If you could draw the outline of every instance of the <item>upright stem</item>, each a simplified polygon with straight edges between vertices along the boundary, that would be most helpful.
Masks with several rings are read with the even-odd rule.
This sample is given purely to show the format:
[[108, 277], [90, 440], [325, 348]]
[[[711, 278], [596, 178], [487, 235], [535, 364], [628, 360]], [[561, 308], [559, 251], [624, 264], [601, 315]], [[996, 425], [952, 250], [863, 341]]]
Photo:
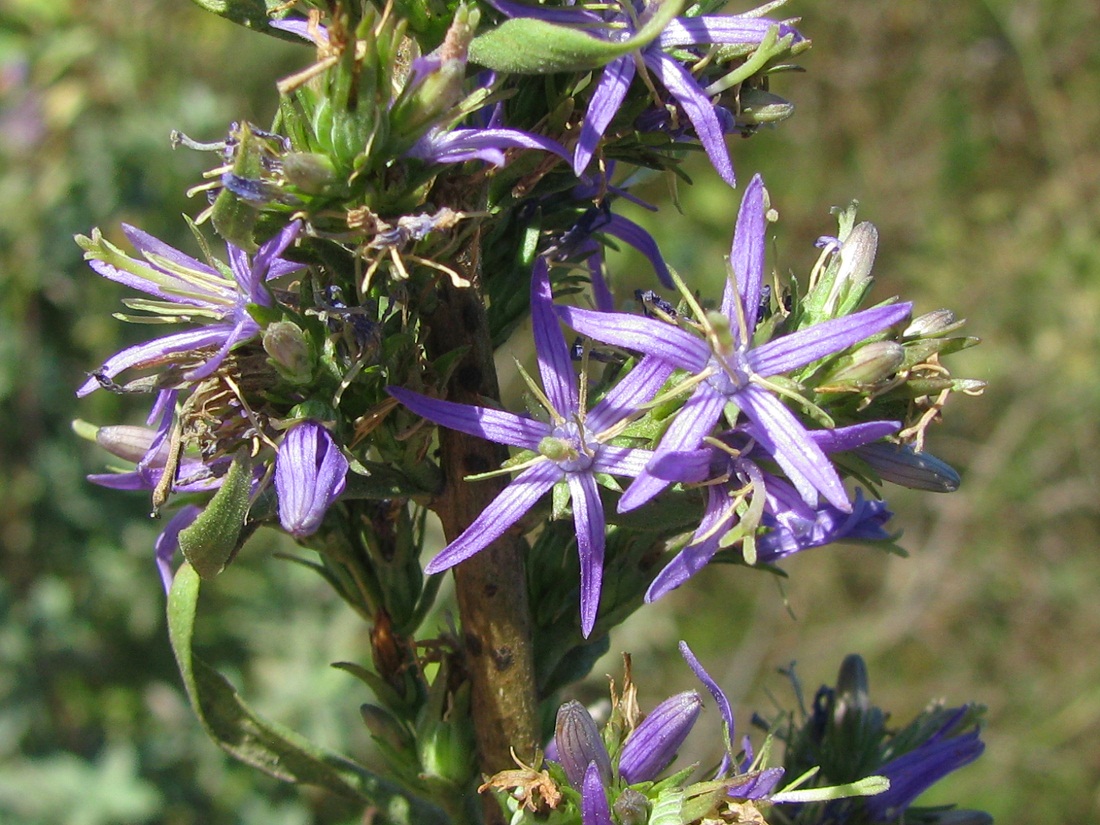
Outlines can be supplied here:
[[[537, 703], [531, 629], [523, 559], [524, 541], [517, 532], [510, 532], [456, 568], [455, 574], [466, 661], [472, 683], [472, 708], [481, 768], [488, 775], [512, 767], [511, 748], [522, 758], [531, 758], [538, 744]], [[427, 343], [430, 356], [435, 358], [464, 346], [469, 348], [446, 387], [450, 401], [484, 405], [486, 399], [500, 398], [485, 308], [475, 264], [468, 275], [474, 285], [464, 289], [442, 282], [437, 289], [438, 306], [430, 316]], [[440, 428], [441, 466], [445, 476], [444, 490], [432, 505], [442, 522], [447, 541], [452, 541], [466, 529], [508, 482], [505, 477], [467, 483], [464, 477], [497, 469], [508, 456], [506, 448], [483, 439]]]

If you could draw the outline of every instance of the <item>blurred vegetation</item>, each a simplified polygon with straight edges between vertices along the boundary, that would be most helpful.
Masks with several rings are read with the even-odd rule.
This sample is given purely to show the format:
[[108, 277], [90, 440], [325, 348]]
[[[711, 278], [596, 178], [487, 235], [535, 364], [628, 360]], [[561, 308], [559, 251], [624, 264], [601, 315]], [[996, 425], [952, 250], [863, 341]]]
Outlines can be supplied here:
[[[1082, 822], [1100, 819], [1100, 659], [1088, 652], [1100, 634], [1100, 501], [1100, 379], [1100, 54], [1094, 46], [1100, 11], [1091, 0], [992, 0], [930, 5], [852, 0], [791, 5], [815, 43], [803, 75], [778, 77], [775, 88], [798, 106], [794, 120], [733, 147], [741, 179], [762, 170], [779, 213], [776, 266], [804, 275], [815, 256], [812, 240], [835, 229], [827, 208], [855, 199], [881, 232], [877, 294], [903, 294], [922, 310], [954, 307], [985, 344], [957, 359], [960, 373], [990, 381], [986, 397], [953, 402], [929, 446], [963, 470], [964, 488], [953, 496], [891, 495], [907, 561], [849, 547], [815, 551], [787, 563], [786, 607], [772, 578], [740, 569], [713, 569], [618, 631], [611, 649], [632, 651], [648, 704], [691, 681], [672, 644], [685, 637], [740, 704], [739, 722], [754, 708], [793, 702], [776, 668], [795, 659], [808, 689], [832, 678], [845, 652], [867, 656], [876, 700], [903, 722], [932, 697], [989, 704], [985, 757], [945, 784], [935, 798], [987, 809], [1001, 822]], [[0, 730], [0, 822], [57, 824], [353, 822], [357, 814], [324, 797], [279, 785], [231, 763], [204, 737], [188, 710], [166, 641], [146, 500], [90, 487], [82, 478], [105, 461], [71, 435], [70, 420], [137, 421], [143, 411], [103, 392], [77, 404], [72, 392], [87, 370], [140, 331], [112, 320], [122, 291], [88, 272], [71, 237], [96, 225], [113, 235], [124, 220], [189, 249], [180, 215], [202, 208], [184, 197], [208, 159], [167, 145], [173, 127], [201, 140], [217, 139], [232, 119], [271, 120], [274, 80], [308, 60], [309, 52], [235, 28], [180, 0], [8, 0], [0, 9], [0, 401]], [[352, 678], [326, 667], [330, 661], [364, 658], [369, 646], [356, 622], [309, 573], [273, 559], [259, 536], [204, 601], [200, 645], [259, 708], [336, 749], [370, 758], [355, 708], [368, 698]], [[655, 228], [667, 256], [683, 273], [720, 272], [738, 199], [697, 164], [698, 187], [679, 191], [685, 216], [677, 215], [659, 181], [646, 193], [665, 204]], [[619, 670], [611, 657], [594, 674]], [[624, 271], [646, 269], [627, 257]]]

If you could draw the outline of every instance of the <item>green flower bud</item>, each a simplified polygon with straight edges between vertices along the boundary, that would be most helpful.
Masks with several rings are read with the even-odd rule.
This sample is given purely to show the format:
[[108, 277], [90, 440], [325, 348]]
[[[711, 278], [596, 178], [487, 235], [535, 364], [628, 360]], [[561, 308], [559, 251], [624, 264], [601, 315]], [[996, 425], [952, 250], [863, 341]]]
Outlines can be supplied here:
[[736, 117], [737, 125], [742, 126], [752, 126], [766, 124], [777, 123], [790, 117], [794, 111], [794, 105], [788, 101], [776, 95], [761, 89], [742, 87], [739, 94], [739, 101], [740, 107]]
[[283, 378], [295, 384], [304, 384], [309, 382], [313, 376], [314, 366], [309, 343], [301, 329], [291, 321], [282, 320], [271, 323], [264, 331], [262, 339], [263, 347], [270, 357], [271, 362]]
[[918, 338], [938, 336], [959, 328], [964, 324], [966, 320], [957, 320], [955, 315], [950, 309], [941, 309], [924, 314], [913, 320], [902, 335], [907, 338]]
[[282, 160], [284, 174], [291, 185], [308, 194], [320, 194], [337, 180], [335, 168], [330, 159], [322, 154], [306, 152], [294, 152], [284, 156]]
[[822, 386], [830, 387], [853, 388], [875, 384], [888, 378], [898, 371], [905, 359], [905, 349], [899, 344], [892, 341], [878, 341], [863, 346], [848, 358], [842, 359], [841, 365], [826, 376], [822, 382]]

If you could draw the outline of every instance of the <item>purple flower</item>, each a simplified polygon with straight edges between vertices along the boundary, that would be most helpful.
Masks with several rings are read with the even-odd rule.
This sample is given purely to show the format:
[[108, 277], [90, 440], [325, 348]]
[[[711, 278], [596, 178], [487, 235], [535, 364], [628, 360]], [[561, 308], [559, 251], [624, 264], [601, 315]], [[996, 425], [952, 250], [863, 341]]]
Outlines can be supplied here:
[[729, 795], [736, 799], [757, 800], [767, 798], [775, 789], [784, 774], [784, 768], [768, 768], [750, 773], [754, 760], [752, 748], [747, 737], [742, 741], [745, 757], [735, 770], [731, 753], [735, 732], [735, 725], [732, 711], [728, 698], [704, 668], [685, 642], [681, 640], [679, 647], [681, 654], [689, 666], [711, 694], [718, 706], [723, 719], [726, 750], [716, 775], [716, 779], [735, 779], [743, 773], [744, 781], [731, 783]]
[[344, 490], [349, 463], [325, 428], [314, 421], [306, 421], [292, 428], [284, 437], [279, 447], [275, 463], [275, 486], [278, 498], [278, 511], [281, 526], [295, 538], [303, 538], [316, 532], [329, 508]]
[[671, 763], [697, 720], [702, 707], [702, 701], [696, 691], [685, 691], [661, 702], [630, 735], [624, 744], [620, 754], [619, 773], [627, 784], [633, 784], [654, 779]]
[[906, 809], [923, 792], [944, 777], [976, 760], [984, 752], [984, 744], [980, 739], [980, 731], [975, 729], [966, 734], [950, 737], [945, 736], [968, 710], [965, 706], [959, 708], [935, 734], [917, 747], [883, 764], [875, 772], [888, 778], [891, 786], [885, 792], [865, 798], [864, 806], [874, 823], [897, 822]]
[[[850, 513], [851, 505], [836, 470], [790, 409], [770, 389], [766, 379], [786, 373], [841, 351], [899, 322], [910, 314], [912, 304], [900, 303], [882, 306], [816, 324], [756, 346], [753, 340], [761, 299], [765, 244], [765, 191], [759, 174], [748, 186], [738, 216], [729, 262], [734, 278], [727, 279], [720, 315], [706, 320], [706, 338], [655, 319], [562, 307], [559, 312], [572, 328], [599, 341], [652, 355], [691, 373], [699, 382], [659, 444], [657, 455], [695, 449], [711, 431], [730, 402], [755, 426], [754, 437], [782, 468], [803, 499], [814, 507], [819, 493], [837, 509]], [[652, 498], [670, 483], [646, 471], [631, 486], [620, 500], [619, 511], [631, 510]]]
[[191, 353], [202, 362], [182, 376], [186, 381], [198, 381], [212, 374], [234, 346], [255, 336], [261, 329], [248, 312], [248, 305], [272, 306], [272, 300], [264, 282], [301, 269], [301, 265], [279, 257], [300, 232], [301, 222], [294, 221], [258, 248], [251, 260], [245, 251], [229, 243], [228, 247], [229, 267], [206, 265], [129, 225], [122, 225], [126, 235], [145, 260], [132, 260], [94, 231], [91, 238], [78, 238], [92, 269], [102, 276], [152, 295], [157, 301], [140, 300], [133, 304], [157, 314], [159, 320], [199, 320], [204, 323], [197, 329], [170, 334], [117, 352], [78, 389], [77, 396], [84, 396], [101, 386], [106, 386], [124, 370], [157, 365], [172, 357]]
[[588, 766], [584, 776], [582, 790], [582, 825], [613, 825], [613, 821], [606, 790], [596, 763], [592, 762]]
[[495, 166], [504, 166], [506, 161], [504, 150], [514, 148], [541, 149], [568, 160], [568, 155], [560, 144], [546, 137], [511, 128], [458, 128], [450, 130], [436, 128], [429, 131], [410, 148], [406, 156], [432, 164], [457, 164], [472, 160], [480, 160]]
[[637, 477], [653, 455], [652, 451], [618, 446], [611, 443], [639, 407], [654, 396], [672, 371], [672, 366], [661, 359], [645, 358], [591, 410], [585, 410], [569, 350], [553, 308], [546, 261], [539, 257], [532, 273], [531, 312], [538, 365], [552, 422], [546, 423], [503, 411], [433, 399], [397, 386], [388, 388], [390, 394], [414, 412], [442, 426], [504, 444], [536, 452], [536, 456], [467, 529], [426, 566], [427, 573], [439, 573], [476, 554], [510, 529], [540, 498], [558, 483], [568, 484], [581, 563], [581, 627], [587, 638], [595, 623], [601, 589], [605, 536], [605, 519], [597, 488], [597, 474]]
[[610, 783], [612, 776], [611, 759], [603, 742], [596, 723], [587, 709], [581, 703], [574, 700], [562, 704], [557, 713], [552, 756], [548, 748], [547, 756], [560, 763], [571, 785], [578, 789], [582, 786], [589, 766], [594, 765], [603, 784]]
[[[772, 529], [756, 540], [756, 561], [770, 564], [804, 549], [823, 545], [846, 538], [875, 540], [889, 538], [881, 526], [891, 516], [882, 501], [865, 501], [860, 492], [847, 512], [826, 503], [815, 508], [807, 505], [789, 483], [760, 468], [753, 453], [763, 453], [755, 439], [760, 428], [749, 424], [722, 437], [728, 449], [711, 448], [656, 456], [651, 471], [662, 480], [695, 483], [713, 480], [707, 487], [707, 501], [701, 522], [690, 543], [657, 575], [645, 597], [650, 603], [686, 582], [693, 575], [703, 568], [721, 548], [723, 537], [742, 520], [738, 507], [750, 495], [758, 504], [758, 524]], [[884, 420], [829, 430], [808, 430], [808, 436], [825, 454], [853, 449], [895, 433], [901, 424]], [[755, 532], [756, 523], [747, 526]]]
[[[643, 65], [668, 91], [687, 117], [718, 174], [731, 186], [735, 185], [734, 171], [725, 142], [722, 122], [707, 92], [684, 66], [664, 50], [673, 48], [706, 47], [722, 44], [759, 44], [772, 27], [778, 27], [780, 36], [791, 35], [794, 43], [804, 39], [792, 27], [769, 18], [734, 15], [703, 15], [674, 18], [657, 38], [634, 52], [614, 59], [605, 66], [593, 91], [573, 159], [574, 172], [579, 176], [585, 171], [607, 129], [623, 102], [639, 66]], [[619, 3], [602, 5], [598, 9], [537, 7], [508, 0], [492, 0], [493, 6], [512, 17], [533, 17], [556, 23], [583, 28], [594, 36], [609, 40], [623, 41], [635, 35], [660, 5], [639, 0], [623, 0]]]

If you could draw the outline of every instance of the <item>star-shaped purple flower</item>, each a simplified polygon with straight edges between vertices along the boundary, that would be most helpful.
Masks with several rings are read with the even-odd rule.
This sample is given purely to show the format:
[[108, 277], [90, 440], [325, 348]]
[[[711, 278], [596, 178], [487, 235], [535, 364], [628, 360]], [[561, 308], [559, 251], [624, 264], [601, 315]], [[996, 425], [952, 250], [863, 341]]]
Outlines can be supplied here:
[[[573, 159], [574, 171], [578, 178], [587, 168], [605, 132], [619, 109], [640, 66], [649, 71], [667, 90], [686, 116], [715, 168], [724, 181], [734, 187], [735, 176], [725, 139], [722, 121], [711, 98], [687, 68], [667, 53], [666, 49], [720, 45], [759, 45], [771, 28], [778, 27], [780, 37], [791, 35], [794, 43], [804, 39], [792, 26], [769, 18], [738, 15], [701, 15], [674, 18], [657, 38], [633, 52], [614, 59], [604, 67], [591, 96]], [[582, 28], [596, 37], [619, 41], [631, 38], [657, 10], [659, 3], [640, 0], [622, 0], [593, 7], [553, 8], [503, 0], [491, 0], [493, 6], [511, 17], [532, 17], [555, 23]]]
[[104, 277], [145, 292], [159, 300], [136, 302], [165, 319], [195, 319], [205, 322], [197, 329], [174, 333], [125, 349], [112, 356], [78, 389], [77, 396], [85, 396], [128, 369], [159, 364], [171, 356], [214, 349], [202, 364], [182, 376], [188, 381], [198, 381], [212, 374], [234, 346], [255, 336], [261, 328], [247, 311], [250, 303], [270, 307], [273, 301], [264, 283], [300, 269], [302, 265], [280, 257], [302, 228], [300, 221], [293, 221], [261, 246], [253, 257], [231, 243], [228, 247], [229, 267], [220, 269], [204, 264], [134, 227], [123, 224], [125, 235], [146, 260], [131, 259], [96, 233], [90, 238], [79, 238], [92, 269]]
[[[818, 492], [837, 509], [850, 513], [851, 503], [834, 467], [797, 418], [775, 394], [765, 379], [787, 373], [843, 350], [903, 320], [911, 313], [911, 303], [890, 304], [819, 323], [755, 346], [753, 339], [761, 301], [765, 248], [765, 189], [758, 174], [746, 190], [737, 220], [730, 258], [731, 278], [727, 279], [720, 314], [707, 322], [705, 338], [654, 318], [560, 307], [558, 312], [572, 328], [598, 341], [655, 356], [691, 373], [699, 382], [659, 444], [657, 455], [695, 449], [714, 427], [728, 404], [733, 404], [755, 428], [754, 437], [779, 464], [807, 504], [816, 507]], [[639, 476], [620, 500], [619, 511], [631, 510], [652, 498], [670, 483], [647, 471]]]
[[503, 411], [434, 399], [400, 387], [388, 387], [390, 394], [414, 412], [442, 426], [538, 454], [469, 527], [426, 566], [426, 573], [439, 573], [473, 556], [506, 532], [546, 493], [561, 482], [569, 486], [581, 565], [581, 627], [586, 638], [594, 626], [600, 597], [605, 539], [605, 518], [597, 487], [598, 474], [637, 477], [654, 454], [649, 450], [617, 446], [611, 443], [639, 406], [652, 398], [672, 372], [672, 365], [663, 359], [645, 358], [590, 410], [586, 410], [568, 347], [553, 307], [546, 262], [538, 258], [532, 276], [531, 312], [538, 366], [549, 407], [550, 424]]
[[[663, 454], [653, 461], [652, 472], [663, 480], [693, 483], [715, 480], [707, 486], [707, 501], [701, 522], [688, 545], [656, 576], [645, 597], [649, 603], [678, 587], [703, 568], [721, 548], [723, 537], [742, 520], [737, 507], [749, 494], [754, 501], [760, 495], [763, 506], [757, 501], [759, 525], [771, 530], [756, 540], [756, 560], [768, 565], [802, 550], [845, 539], [889, 539], [882, 526], [891, 515], [883, 502], [864, 500], [860, 491], [847, 512], [828, 504], [810, 508], [788, 482], [761, 468], [755, 461], [761, 451], [752, 435], [760, 428], [749, 425], [721, 436], [729, 451], [711, 447], [689, 452]], [[849, 450], [895, 433], [901, 425], [896, 421], [867, 422], [842, 428], [807, 431], [810, 438], [825, 454]]]

